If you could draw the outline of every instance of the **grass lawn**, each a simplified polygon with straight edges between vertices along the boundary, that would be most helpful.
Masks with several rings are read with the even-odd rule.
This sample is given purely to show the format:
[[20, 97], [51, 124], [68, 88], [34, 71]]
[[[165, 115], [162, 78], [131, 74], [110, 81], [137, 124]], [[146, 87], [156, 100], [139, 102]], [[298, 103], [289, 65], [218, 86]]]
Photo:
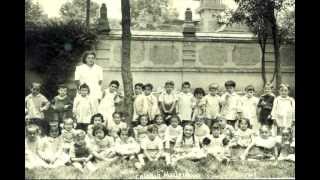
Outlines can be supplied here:
[[165, 166], [164, 162], [160, 161], [156, 163], [151, 163], [139, 170], [136, 170], [131, 163], [116, 163], [111, 165], [105, 164], [101, 164], [97, 170], [91, 173], [86, 172], [82, 173], [78, 170], [70, 166], [56, 168], [48, 170], [44, 169], [25, 170], [25, 175], [26, 179], [35, 179], [39, 178], [44, 179], [134, 179], [138, 178], [155, 179], [182, 179], [186, 178], [191, 179], [202, 179], [225, 178], [280, 178], [295, 178], [295, 164], [291, 162], [277, 161], [261, 161], [231, 162], [225, 165], [220, 164], [214, 161], [198, 162], [184, 160], [178, 162], [176, 167], [171, 167]]

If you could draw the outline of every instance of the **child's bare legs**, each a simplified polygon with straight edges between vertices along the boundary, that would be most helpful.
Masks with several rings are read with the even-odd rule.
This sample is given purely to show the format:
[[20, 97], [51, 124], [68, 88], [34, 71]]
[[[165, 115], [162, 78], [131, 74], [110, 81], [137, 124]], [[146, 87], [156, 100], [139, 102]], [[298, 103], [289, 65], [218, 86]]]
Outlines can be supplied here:
[[83, 172], [83, 167], [81, 163], [79, 162], [73, 162], [72, 164], [75, 168], [81, 170], [79, 171]]

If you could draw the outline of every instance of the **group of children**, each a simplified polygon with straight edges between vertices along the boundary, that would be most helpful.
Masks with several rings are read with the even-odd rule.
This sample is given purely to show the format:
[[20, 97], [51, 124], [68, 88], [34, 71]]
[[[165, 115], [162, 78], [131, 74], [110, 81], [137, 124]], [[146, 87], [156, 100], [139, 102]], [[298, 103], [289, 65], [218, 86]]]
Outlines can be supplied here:
[[[32, 83], [31, 94], [25, 98], [26, 126], [26, 167], [31, 169], [36, 167], [53, 168], [60, 166], [71, 165], [82, 171], [86, 169], [94, 171], [100, 162], [111, 163], [121, 160], [131, 162], [139, 169], [144, 166], [147, 162], [162, 159], [170, 166], [175, 165], [180, 159], [199, 160], [210, 157], [220, 162], [227, 162], [231, 160], [282, 160], [295, 161], [295, 143], [294, 139], [295, 115], [295, 101], [289, 94], [290, 87], [285, 84], [281, 84], [277, 98], [272, 92], [273, 88], [271, 84], [266, 84], [263, 95], [258, 98], [254, 96], [255, 92], [254, 86], [250, 85], [245, 88], [246, 94], [240, 97], [235, 91], [236, 84], [233, 80], [225, 82], [225, 93], [220, 95], [219, 86], [215, 83], [210, 84], [206, 95], [204, 88], [195, 88], [191, 94], [191, 83], [183, 82], [181, 92], [177, 92], [172, 81], [166, 82], [164, 91], [158, 96], [154, 94], [152, 84], [137, 83], [135, 87], [133, 119], [129, 121], [127, 112], [118, 112], [116, 105], [122, 101], [123, 95], [119, 91], [119, 81], [111, 81], [108, 88], [103, 93], [101, 99], [94, 99], [90, 97], [90, 90], [87, 84], [81, 84], [77, 95], [73, 100], [68, 96], [67, 87], [63, 85], [58, 88], [58, 95], [50, 102], [40, 92], [41, 85], [37, 83]], [[53, 120], [46, 120], [44, 112], [50, 108], [53, 112]]]

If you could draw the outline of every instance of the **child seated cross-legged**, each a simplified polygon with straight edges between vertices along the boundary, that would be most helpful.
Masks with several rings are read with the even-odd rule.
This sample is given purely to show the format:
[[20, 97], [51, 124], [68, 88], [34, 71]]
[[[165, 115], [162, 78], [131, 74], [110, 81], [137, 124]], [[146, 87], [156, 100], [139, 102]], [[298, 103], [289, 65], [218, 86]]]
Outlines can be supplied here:
[[277, 148], [277, 139], [271, 135], [271, 131], [269, 127], [265, 125], [264, 125], [260, 127], [260, 129], [259, 136], [254, 139], [252, 143], [248, 146], [242, 155], [240, 156], [241, 160], [246, 160], [244, 159], [253, 160], [275, 160], [278, 153]]
[[149, 162], [148, 161], [154, 162], [158, 161], [160, 157], [164, 157], [166, 162], [166, 164], [170, 164], [170, 158], [169, 154], [164, 152], [163, 149], [163, 144], [161, 140], [157, 135], [158, 134], [158, 130], [156, 126], [154, 125], [149, 125], [147, 129], [147, 137], [144, 142], [143, 141], [141, 145], [142, 151], [143, 152], [138, 155], [139, 163], [140, 164], [136, 163], [136, 166], [138, 169], [145, 165], [145, 161]]
[[118, 133], [119, 138], [116, 139], [114, 149], [118, 158], [125, 160], [131, 160], [135, 159], [136, 154], [140, 151], [140, 147], [139, 145], [134, 139], [131, 135], [130, 130], [127, 128], [123, 128], [119, 130]]
[[212, 135], [203, 139], [203, 149], [204, 151], [207, 155], [212, 157], [219, 162], [225, 162], [229, 161], [230, 157], [229, 145], [229, 141], [228, 137], [223, 134], [221, 134], [221, 127], [219, 123], [220, 122], [214, 122], [212, 126]]
[[70, 158], [66, 152], [64, 150], [63, 143], [63, 138], [60, 136], [59, 131], [58, 121], [54, 121], [49, 123], [49, 136], [42, 139], [41, 148], [39, 155], [47, 164], [50, 168], [55, 168], [57, 167], [66, 165], [67, 162], [69, 162]]
[[295, 162], [295, 142], [293, 139], [292, 132], [291, 128], [283, 128], [281, 134], [281, 139], [279, 143], [279, 155], [278, 160], [281, 160]]
[[36, 125], [31, 124], [31, 125], [26, 126], [26, 130], [25, 149], [25, 166], [27, 169], [42, 168], [49, 168], [49, 166], [45, 161], [40, 158], [39, 154], [41, 147], [41, 139], [39, 136], [40, 132], [40, 128]]
[[149, 119], [148, 121], [148, 115], [144, 114], [146, 115], [140, 115], [138, 119], [139, 119], [139, 125], [133, 128], [135, 139], [141, 146], [142, 141], [147, 137], [147, 131]]
[[200, 145], [202, 145], [202, 141], [205, 137], [209, 137], [210, 135], [210, 130], [209, 128], [204, 122], [206, 118], [203, 116], [197, 116], [195, 119], [195, 133], [194, 131], [195, 136], [199, 139], [200, 143]]
[[165, 134], [165, 149], [168, 153], [168, 151], [172, 152], [173, 150], [173, 148], [178, 138], [182, 136], [183, 134], [183, 130], [181, 126], [179, 125], [180, 123], [180, 119], [177, 115], [173, 115], [170, 120], [170, 124], [167, 128]]
[[82, 172], [86, 169], [90, 171], [94, 171], [96, 169], [92, 162], [94, 156], [91, 149], [89, 147], [85, 140], [86, 135], [85, 131], [78, 129], [75, 134], [74, 137], [74, 143], [70, 150], [70, 159], [73, 166], [78, 169]]
[[250, 120], [245, 118], [241, 118], [239, 121], [238, 128], [235, 132], [235, 135], [233, 140], [231, 141], [230, 146], [232, 148], [233, 156], [237, 157], [235, 158], [240, 158], [240, 156], [247, 147], [253, 142], [254, 136], [254, 131], [250, 129]]
[[93, 134], [93, 140], [91, 143], [92, 153], [94, 156], [94, 158], [97, 163], [100, 162], [104, 161], [111, 162], [114, 160], [115, 160], [115, 153], [113, 147], [114, 149], [114, 142], [113, 138], [107, 135], [107, 130], [105, 126], [101, 124], [100, 124], [93, 126], [92, 136]]
[[171, 162], [174, 166], [176, 164], [178, 160], [182, 159], [195, 160], [199, 160], [203, 158], [205, 158], [206, 154], [200, 149], [200, 144], [199, 140], [194, 134], [194, 125], [190, 124], [186, 124], [184, 128], [183, 129], [183, 135], [178, 138], [175, 144], [174, 149], [174, 153], [171, 157]]

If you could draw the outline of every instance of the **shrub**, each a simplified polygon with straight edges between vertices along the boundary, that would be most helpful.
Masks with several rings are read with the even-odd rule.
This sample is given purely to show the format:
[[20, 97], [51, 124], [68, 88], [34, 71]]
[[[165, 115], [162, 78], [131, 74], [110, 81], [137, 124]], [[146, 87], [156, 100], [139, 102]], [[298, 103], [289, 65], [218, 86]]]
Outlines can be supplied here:
[[75, 69], [75, 67], [85, 50], [92, 49], [96, 42], [97, 36], [95, 32], [88, 30], [82, 23], [75, 21], [66, 22], [54, 21], [50, 21], [43, 25], [37, 25], [29, 26], [25, 31], [26, 36], [25, 43], [25, 70], [31, 71], [40, 74], [43, 78], [43, 94], [51, 99], [56, 93], [57, 85], [61, 83], [65, 83], [71, 76]]

